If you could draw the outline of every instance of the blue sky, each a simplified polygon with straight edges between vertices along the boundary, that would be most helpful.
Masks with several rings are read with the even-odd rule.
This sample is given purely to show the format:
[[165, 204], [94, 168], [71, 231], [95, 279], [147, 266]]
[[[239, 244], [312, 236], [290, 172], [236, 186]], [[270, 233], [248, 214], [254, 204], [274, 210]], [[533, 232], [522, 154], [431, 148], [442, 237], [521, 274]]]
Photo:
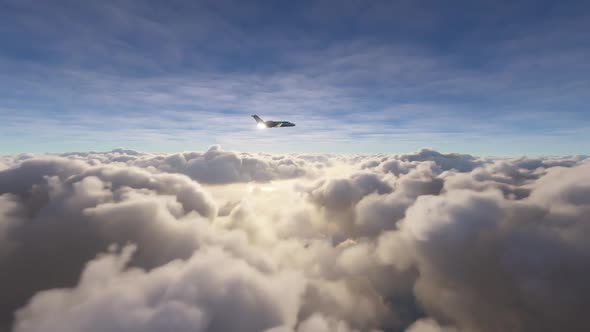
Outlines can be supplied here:
[[[588, 1], [135, 1], [50, 1], [2, 0], [0, 10], [0, 153], [106, 150], [123, 147], [146, 151], [201, 150], [214, 143], [228, 149], [271, 152], [391, 153], [412, 151], [423, 147], [481, 155], [587, 154], [590, 149], [590, 60], [590, 6]], [[255, 113], [266, 119], [294, 121], [298, 127], [273, 130], [257, 130], [250, 115]]]

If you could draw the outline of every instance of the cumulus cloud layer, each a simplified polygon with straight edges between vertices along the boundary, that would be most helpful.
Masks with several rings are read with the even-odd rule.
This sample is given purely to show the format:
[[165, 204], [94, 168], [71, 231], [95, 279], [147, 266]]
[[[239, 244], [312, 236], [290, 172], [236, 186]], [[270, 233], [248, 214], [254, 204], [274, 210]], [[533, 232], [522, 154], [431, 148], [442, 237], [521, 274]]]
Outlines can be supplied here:
[[225, 151], [216, 146], [204, 152], [152, 154], [120, 149], [105, 153], [77, 153], [54, 156], [4, 156], [0, 163], [0, 331], [261, 331], [274, 332], [357, 331], [458, 332], [590, 330], [583, 313], [590, 296], [586, 283], [590, 275], [590, 221], [590, 164], [581, 157], [494, 159], [442, 153], [427, 149], [404, 155], [346, 156], [249, 154]]
[[90, 162], [94, 164], [114, 164], [140, 167], [155, 172], [177, 173], [187, 175], [192, 179], [204, 184], [222, 184], [255, 181], [259, 182], [300, 177], [306, 175], [312, 175], [330, 164], [330, 160], [325, 156], [300, 155], [284, 156], [261, 154], [237, 153], [223, 150], [218, 146], [213, 146], [204, 152], [187, 152], [172, 154], [153, 154], [141, 153], [131, 150], [117, 149], [107, 153], [69, 153], [61, 156]]

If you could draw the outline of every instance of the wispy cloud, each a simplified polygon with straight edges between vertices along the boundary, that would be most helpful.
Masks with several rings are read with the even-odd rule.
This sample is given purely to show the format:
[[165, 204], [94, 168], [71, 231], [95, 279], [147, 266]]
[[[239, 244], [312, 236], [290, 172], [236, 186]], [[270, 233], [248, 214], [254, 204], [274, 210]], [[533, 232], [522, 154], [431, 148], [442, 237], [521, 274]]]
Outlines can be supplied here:
[[[422, 33], [434, 34], [453, 14], [443, 10], [422, 13], [411, 4], [399, 4], [394, 8], [348, 3], [330, 15], [323, 6], [295, 6], [290, 13], [262, 6], [229, 2], [214, 6], [180, 2], [158, 7], [141, 2], [99, 3], [84, 8], [69, 2], [56, 5], [9, 2], [5, 16], [13, 26], [2, 29], [2, 37], [14, 32], [35, 41], [28, 50], [11, 40], [9, 52], [0, 52], [0, 68], [5, 75], [0, 80], [0, 120], [9, 127], [0, 134], [3, 140], [17, 139], [25, 150], [62, 150], [64, 138], [105, 145], [116, 143], [144, 149], [157, 148], [177, 150], [183, 143], [206, 145], [223, 142], [244, 150], [252, 142], [266, 149], [265, 141], [280, 142], [284, 149], [340, 149], [365, 149], [393, 151], [416, 149], [401, 142], [439, 147], [444, 150], [476, 149], [478, 153], [501, 153], [469, 141], [498, 139], [528, 141], [522, 148], [533, 150], [537, 137], [559, 137], [558, 145], [574, 151], [573, 142], [588, 126], [587, 106], [590, 81], [586, 75], [588, 48], [579, 42], [584, 17], [562, 12], [550, 21], [554, 29], [510, 6], [502, 8], [514, 28], [501, 27], [494, 34], [492, 25], [472, 23], [472, 30], [459, 34], [453, 31], [438, 31], [448, 44], [446, 48], [428, 38], [407, 38]], [[284, 118], [299, 124], [294, 131], [280, 133], [255, 131], [249, 116], [255, 112], [267, 118]], [[383, 17], [395, 9], [401, 20], [393, 24]], [[348, 35], [340, 20], [348, 16], [354, 29]], [[418, 22], [401, 18], [404, 13], [424, 18]], [[12, 145], [0, 146], [1, 150], [15, 152]], [[293, 22], [308, 23], [309, 32]], [[460, 12], [454, 17], [459, 21], [468, 17]]]

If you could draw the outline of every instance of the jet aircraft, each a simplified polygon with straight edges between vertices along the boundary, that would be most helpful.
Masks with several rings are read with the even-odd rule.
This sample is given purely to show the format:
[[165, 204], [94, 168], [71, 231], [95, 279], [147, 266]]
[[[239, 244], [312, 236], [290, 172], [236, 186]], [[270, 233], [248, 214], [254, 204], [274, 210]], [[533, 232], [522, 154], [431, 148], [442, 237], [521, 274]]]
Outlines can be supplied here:
[[264, 121], [257, 115], [252, 115], [252, 116], [256, 121], [258, 123], [258, 127], [261, 128], [268, 128], [287, 127], [291, 127], [295, 126], [295, 124], [287, 121]]

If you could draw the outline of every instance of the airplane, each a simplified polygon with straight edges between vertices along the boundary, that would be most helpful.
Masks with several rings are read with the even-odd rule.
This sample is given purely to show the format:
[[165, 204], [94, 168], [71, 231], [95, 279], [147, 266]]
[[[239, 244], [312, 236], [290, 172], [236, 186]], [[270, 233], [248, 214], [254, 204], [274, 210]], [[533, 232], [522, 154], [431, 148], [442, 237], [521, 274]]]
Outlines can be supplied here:
[[261, 128], [268, 128], [287, 127], [291, 127], [295, 126], [295, 124], [287, 121], [264, 121], [257, 115], [252, 115], [252, 116], [256, 121], [258, 123], [258, 127]]

